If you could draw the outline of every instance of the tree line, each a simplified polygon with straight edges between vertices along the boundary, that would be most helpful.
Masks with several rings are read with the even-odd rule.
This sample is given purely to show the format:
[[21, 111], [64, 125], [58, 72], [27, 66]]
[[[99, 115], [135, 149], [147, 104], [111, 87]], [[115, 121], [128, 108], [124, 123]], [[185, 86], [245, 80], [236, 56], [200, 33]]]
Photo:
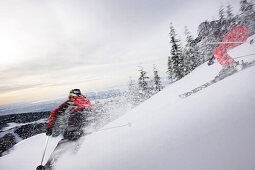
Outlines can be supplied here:
[[[186, 26], [185, 27], [184, 32], [186, 39], [185, 45], [183, 47], [180, 40], [172, 23], [170, 23], [170, 32], [169, 30], [170, 41], [169, 42], [171, 47], [167, 62], [167, 68], [166, 72], [168, 76], [169, 83], [173, 83], [179, 80], [191, 72], [196, 68], [202, 64], [208, 61], [208, 65], [213, 62], [214, 58], [212, 51], [217, 45], [206, 45], [201, 47], [197, 44], [193, 45], [195, 40]], [[241, 0], [240, 5], [239, 14], [234, 15], [232, 6], [228, 4], [225, 9], [222, 5], [218, 11], [218, 19], [210, 22], [206, 21], [199, 25], [198, 29], [202, 30], [204, 25], [209, 25], [208, 35], [206, 37], [202, 37], [204, 42], [210, 42], [221, 41], [223, 35], [229, 30], [239, 24], [243, 24], [250, 28], [250, 35], [255, 34], [255, 16], [254, 5], [253, 1]], [[147, 72], [140, 66], [138, 71], [139, 73], [139, 77], [137, 81], [131, 79], [128, 86], [128, 93], [127, 95], [130, 101], [133, 105], [137, 105], [163, 89], [164, 87], [162, 83], [161, 79], [155, 65], [153, 67], [153, 77], [154, 78], [150, 79]], [[218, 32], [218, 36], [214, 35]]]

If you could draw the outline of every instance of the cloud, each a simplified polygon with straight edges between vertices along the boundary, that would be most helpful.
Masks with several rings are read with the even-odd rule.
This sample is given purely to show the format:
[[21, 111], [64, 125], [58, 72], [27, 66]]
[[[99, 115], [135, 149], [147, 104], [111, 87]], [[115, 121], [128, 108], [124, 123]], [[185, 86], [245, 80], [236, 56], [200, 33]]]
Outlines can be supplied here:
[[27, 89], [40, 86], [42, 85], [38, 84], [27, 84], [25, 85], [16, 85], [10, 86], [12, 85], [4, 86], [0, 85], [0, 93], [5, 93], [11, 91], [15, 91], [20, 90]]

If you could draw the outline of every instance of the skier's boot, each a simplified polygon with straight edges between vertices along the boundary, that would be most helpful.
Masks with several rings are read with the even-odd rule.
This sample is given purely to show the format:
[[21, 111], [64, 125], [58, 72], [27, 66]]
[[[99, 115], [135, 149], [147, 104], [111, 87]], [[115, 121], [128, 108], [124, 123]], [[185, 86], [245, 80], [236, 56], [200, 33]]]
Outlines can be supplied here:
[[238, 71], [236, 67], [237, 67], [238, 64], [239, 66], [239, 62], [233, 62], [229, 64], [228, 65], [223, 67], [222, 69], [216, 77], [216, 79], [220, 79], [220, 80], [236, 72], [237, 71]]

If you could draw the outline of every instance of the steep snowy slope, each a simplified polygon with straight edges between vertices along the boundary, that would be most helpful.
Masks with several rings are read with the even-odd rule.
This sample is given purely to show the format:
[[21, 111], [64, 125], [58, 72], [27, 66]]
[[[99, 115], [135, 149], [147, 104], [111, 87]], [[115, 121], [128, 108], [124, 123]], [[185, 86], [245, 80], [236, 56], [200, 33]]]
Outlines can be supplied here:
[[[77, 154], [66, 154], [57, 162], [56, 170], [128, 170], [167, 170], [171, 169], [176, 170], [241, 170], [239, 169], [252, 170], [255, 168], [255, 149], [254, 145], [255, 141], [255, 135], [254, 131], [255, 127], [255, 90], [254, 86], [255, 80], [255, 66], [242, 71], [215, 84], [185, 99], [181, 99], [177, 96], [182, 93], [190, 90], [213, 78], [222, 67], [217, 63], [209, 67], [205, 64], [201, 66], [181, 80], [167, 87], [162, 91], [112, 123], [108, 124], [107, 127], [117, 126], [131, 122], [133, 126], [113, 129], [94, 133], [86, 137], [86, 138]], [[34, 169], [40, 163], [45, 137], [44, 135], [37, 135], [18, 144], [10, 154], [0, 158], [0, 169], [8, 170], [25, 169]], [[253, 45], [245, 44], [231, 51], [232, 57], [247, 54], [255, 49]], [[51, 151], [58, 139], [50, 140]], [[255, 56], [250, 56], [251, 60]]]

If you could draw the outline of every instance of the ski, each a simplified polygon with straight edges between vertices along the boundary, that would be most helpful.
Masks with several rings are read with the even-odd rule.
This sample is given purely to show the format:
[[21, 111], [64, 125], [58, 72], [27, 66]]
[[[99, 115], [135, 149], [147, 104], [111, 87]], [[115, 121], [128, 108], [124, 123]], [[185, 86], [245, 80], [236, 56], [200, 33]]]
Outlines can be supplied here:
[[186, 98], [193, 94], [194, 94], [206, 88], [211, 85], [220, 81], [230, 76], [247, 68], [255, 65], [255, 60], [254, 60], [250, 62], [241, 62], [243, 63], [236, 65], [238, 66], [236, 67], [241, 66], [241, 69], [239, 70], [237, 70], [230, 74], [223, 76], [224, 77], [217, 76], [212, 80], [208, 82], [207, 82], [200, 86], [195, 88], [192, 90], [187, 92], [180, 95], [178, 96], [183, 99], [184, 98]]

